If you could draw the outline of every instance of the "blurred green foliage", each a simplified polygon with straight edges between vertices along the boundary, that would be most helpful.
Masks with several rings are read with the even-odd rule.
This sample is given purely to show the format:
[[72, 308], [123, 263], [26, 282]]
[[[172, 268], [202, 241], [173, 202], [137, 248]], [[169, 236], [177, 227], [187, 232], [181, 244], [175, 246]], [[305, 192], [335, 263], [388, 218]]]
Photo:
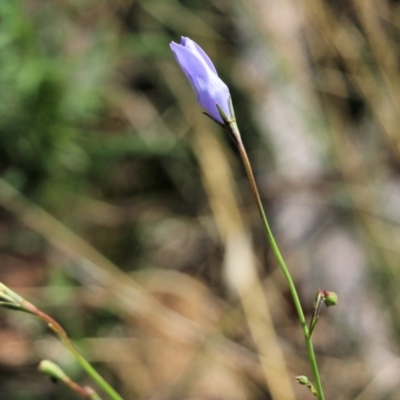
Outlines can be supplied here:
[[1, 100], [0, 131], [2, 146], [2, 165], [5, 178], [25, 191], [35, 191], [45, 183], [51, 182], [49, 186], [59, 183], [70, 184], [74, 179], [77, 186], [81, 176], [86, 172], [90, 165], [90, 160], [80, 138], [84, 133], [84, 127], [96, 120], [99, 111], [104, 105], [105, 80], [109, 77], [113, 63], [113, 54], [112, 37], [98, 26], [96, 35], [91, 35], [86, 44], [84, 31], [81, 38], [84, 49], [73, 49], [80, 44], [71, 43], [72, 27], [65, 10], [49, 3], [40, 7], [32, 5], [32, 10], [23, 2], [5, 1], [0, 6], [1, 29], [0, 34], [1, 47], [0, 74]]

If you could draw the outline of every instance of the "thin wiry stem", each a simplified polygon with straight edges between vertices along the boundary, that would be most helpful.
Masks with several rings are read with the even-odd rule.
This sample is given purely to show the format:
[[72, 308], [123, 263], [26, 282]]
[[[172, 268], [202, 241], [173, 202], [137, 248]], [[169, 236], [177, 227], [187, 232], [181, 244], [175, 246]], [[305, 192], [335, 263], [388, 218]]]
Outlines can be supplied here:
[[235, 120], [230, 120], [227, 126], [236, 144], [242, 160], [250, 185], [253, 194], [271, 247], [273, 252], [284, 275], [290, 290], [300, 322], [306, 344], [307, 350], [312, 371], [315, 382], [318, 400], [324, 400], [324, 395], [312, 341], [298, 294], [292, 278], [273, 235], [266, 216], [259, 193], [254, 176], [250, 162], [248, 158], [247, 153], [242, 142], [239, 130]]
[[112, 400], [123, 400], [121, 396], [113, 389], [91, 365], [80, 353], [74, 345], [69, 338], [67, 334], [60, 324], [51, 317], [42, 311], [32, 304], [24, 300], [21, 302], [21, 307], [43, 320], [48, 324], [49, 328], [55, 332], [59, 337], [62, 342], [74, 355], [79, 363], [82, 367], [103, 390], [110, 396]]

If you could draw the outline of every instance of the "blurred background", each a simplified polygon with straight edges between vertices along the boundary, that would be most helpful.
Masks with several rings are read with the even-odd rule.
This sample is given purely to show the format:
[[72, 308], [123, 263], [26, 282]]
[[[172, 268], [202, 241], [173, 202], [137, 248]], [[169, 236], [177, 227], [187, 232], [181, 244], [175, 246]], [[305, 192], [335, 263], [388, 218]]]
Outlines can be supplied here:
[[[400, 338], [400, 75], [399, 71], [400, 3], [394, 0], [327, 1], [323, 0], [192, 0], [40, 1], [4, 0], [0, 6], [0, 280], [58, 320], [84, 354], [125, 399], [173, 400], [308, 399], [315, 398], [293, 378], [298, 375], [312, 376], [298, 319], [286, 284], [269, 247], [238, 154], [226, 132], [202, 115], [194, 94], [169, 49], [169, 43], [187, 35], [203, 47], [230, 88], [239, 125], [273, 229], [297, 285], [309, 321], [315, 292], [322, 288], [339, 294], [339, 306], [323, 310], [313, 338], [327, 399], [398, 399], [400, 386], [399, 342]], [[44, 357], [57, 363], [80, 384], [94, 385], [46, 326], [28, 314], [2, 309], [0, 313], [0, 399], [27, 400], [74, 400], [78, 396], [40, 374], [36, 367]]]

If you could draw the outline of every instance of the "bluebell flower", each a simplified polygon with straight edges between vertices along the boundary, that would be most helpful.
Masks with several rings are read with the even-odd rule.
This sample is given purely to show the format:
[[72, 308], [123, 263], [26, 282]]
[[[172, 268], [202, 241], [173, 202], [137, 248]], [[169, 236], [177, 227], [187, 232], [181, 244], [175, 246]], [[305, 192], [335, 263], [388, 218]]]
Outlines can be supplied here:
[[212, 62], [202, 48], [189, 38], [182, 37], [180, 45], [174, 42], [170, 43], [171, 48], [179, 65], [187, 77], [192, 87], [196, 94], [198, 102], [203, 108], [209, 116], [219, 123], [224, 124], [227, 122], [222, 118], [220, 110], [224, 113], [227, 119], [234, 119], [233, 111], [230, 106], [230, 93], [228, 88], [224, 82], [220, 79]]

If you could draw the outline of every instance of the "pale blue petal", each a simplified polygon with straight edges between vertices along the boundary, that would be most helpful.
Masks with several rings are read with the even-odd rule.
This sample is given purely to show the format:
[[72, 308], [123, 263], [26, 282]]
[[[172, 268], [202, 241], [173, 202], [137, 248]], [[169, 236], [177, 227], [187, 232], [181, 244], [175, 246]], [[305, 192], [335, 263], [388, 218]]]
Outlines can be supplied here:
[[196, 94], [199, 103], [211, 117], [221, 123], [224, 122], [221, 117], [216, 106], [217, 103], [228, 117], [232, 117], [230, 114], [229, 101], [230, 95], [229, 90], [225, 83], [221, 80], [215, 72], [215, 68], [211, 69], [208, 63], [204, 57], [200, 55], [198, 51], [193, 51], [193, 48], [189, 42], [195, 43], [187, 38], [182, 43], [189, 44], [189, 48], [183, 46], [176, 43], [172, 42], [170, 46], [180, 66], [185, 74], [188, 78]]
[[217, 72], [214, 65], [211, 60], [201, 47], [195, 42], [189, 38], [185, 37], [181, 37], [181, 44], [195, 54], [199, 55], [207, 64], [216, 75], [218, 73]]
[[173, 42], [170, 45], [170, 46], [176, 58], [178, 63], [185, 74], [188, 78], [193, 87], [199, 101], [200, 101], [200, 97], [199, 92], [203, 90], [207, 86], [207, 82], [209, 82], [213, 74], [205, 64], [194, 54], [183, 46]]

